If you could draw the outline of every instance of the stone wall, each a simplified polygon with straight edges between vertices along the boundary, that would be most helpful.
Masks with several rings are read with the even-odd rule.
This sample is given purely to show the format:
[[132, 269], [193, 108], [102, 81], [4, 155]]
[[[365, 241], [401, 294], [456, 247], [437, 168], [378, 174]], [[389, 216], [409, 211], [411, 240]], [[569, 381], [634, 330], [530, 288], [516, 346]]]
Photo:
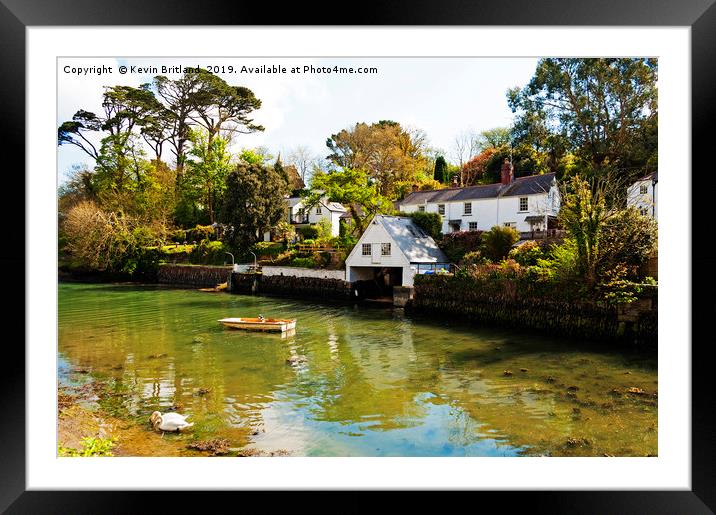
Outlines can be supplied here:
[[341, 279], [337, 279], [314, 277], [301, 277], [281, 275], [231, 273], [231, 293], [271, 295], [290, 297], [348, 301], [352, 299], [352, 289], [351, 284]]
[[447, 279], [438, 277], [422, 278], [415, 287], [413, 298], [408, 305], [409, 310], [429, 314], [438, 313], [461, 320], [470, 320], [500, 326], [532, 329], [568, 337], [608, 341], [618, 341], [653, 346], [657, 344], [657, 304], [656, 289], [649, 294], [650, 298], [636, 301], [630, 304], [619, 306], [593, 302], [568, 302], [553, 300], [547, 297], [522, 297], [516, 293], [502, 295], [488, 294], [477, 288], [458, 288]]
[[164, 264], [166, 265], [160, 265], [157, 276], [158, 282], [164, 284], [203, 287], [213, 287], [227, 281], [231, 272], [231, 266], [216, 266], [182, 265]]
[[262, 273], [264, 277], [275, 276], [286, 276], [312, 278], [334, 279], [343, 281], [345, 278], [345, 270], [309, 269], [311, 268], [293, 267], [262, 266]]

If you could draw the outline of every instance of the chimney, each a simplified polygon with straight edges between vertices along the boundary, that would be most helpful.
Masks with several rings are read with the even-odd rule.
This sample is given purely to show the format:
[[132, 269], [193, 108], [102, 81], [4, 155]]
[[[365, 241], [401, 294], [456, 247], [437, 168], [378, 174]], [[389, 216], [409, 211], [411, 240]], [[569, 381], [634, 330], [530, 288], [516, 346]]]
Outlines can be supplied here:
[[513, 169], [513, 165], [510, 163], [508, 158], [505, 158], [504, 162], [501, 168], [501, 184], [508, 185], [512, 183], [514, 179]]
[[452, 187], [457, 187], [459, 185], [458, 182], [458, 176], [456, 175], [454, 175], [452, 179]]
[[412, 192], [416, 192], [419, 191], [419, 185], [415, 184], [413, 184], [412, 187]]

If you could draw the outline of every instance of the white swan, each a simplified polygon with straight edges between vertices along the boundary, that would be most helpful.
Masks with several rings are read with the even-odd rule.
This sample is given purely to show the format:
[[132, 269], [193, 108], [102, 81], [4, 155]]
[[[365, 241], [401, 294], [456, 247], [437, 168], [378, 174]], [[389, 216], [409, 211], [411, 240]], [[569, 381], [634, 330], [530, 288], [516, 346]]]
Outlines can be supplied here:
[[160, 430], [169, 432], [178, 431], [185, 429], [194, 425], [194, 423], [190, 423], [186, 421], [187, 416], [181, 415], [177, 413], [173, 413], [161, 414], [160, 412], [156, 411], [151, 414], [150, 420], [155, 430], [159, 429]]

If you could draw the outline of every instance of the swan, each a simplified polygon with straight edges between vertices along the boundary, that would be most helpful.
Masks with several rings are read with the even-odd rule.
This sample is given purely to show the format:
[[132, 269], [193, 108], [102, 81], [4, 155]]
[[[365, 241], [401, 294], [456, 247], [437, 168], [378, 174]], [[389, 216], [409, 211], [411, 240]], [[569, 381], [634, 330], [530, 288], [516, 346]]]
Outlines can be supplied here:
[[177, 431], [191, 427], [195, 424], [186, 421], [187, 416], [176, 413], [167, 413], [163, 415], [160, 412], [156, 411], [151, 414], [150, 420], [155, 430], [157, 429], [170, 432]]

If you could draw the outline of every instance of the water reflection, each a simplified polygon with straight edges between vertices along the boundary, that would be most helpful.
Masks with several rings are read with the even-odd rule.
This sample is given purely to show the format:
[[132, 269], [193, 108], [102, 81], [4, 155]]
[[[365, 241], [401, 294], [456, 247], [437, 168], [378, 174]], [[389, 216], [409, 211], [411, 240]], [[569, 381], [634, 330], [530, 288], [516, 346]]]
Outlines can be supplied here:
[[[119, 416], [142, 421], [152, 411], [178, 409], [192, 416], [197, 434], [230, 437], [233, 428], [250, 429], [251, 447], [267, 451], [286, 449], [295, 455], [386, 456], [631, 455], [657, 454], [656, 360], [651, 357], [536, 336], [464, 326], [451, 321], [439, 323], [406, 315], [402, 310], [322, 305], [283, 299], [210, 294], [154, 287], [61, 284], [59, 295], [59, 349], [65, 364], [58, 369], [61, 381], [70, 380], [72, 367], [89, 369], [92, 376], [109, 380], [118, 395], [111, 407]], [[298, 318], [296, 334], [282, 335], [227, 330], [215, 321], [226, 316], [254, 316], [260, 312], [269, 317]], [[644, 395], [630, 395], [628, 388], [640, 388]]]

